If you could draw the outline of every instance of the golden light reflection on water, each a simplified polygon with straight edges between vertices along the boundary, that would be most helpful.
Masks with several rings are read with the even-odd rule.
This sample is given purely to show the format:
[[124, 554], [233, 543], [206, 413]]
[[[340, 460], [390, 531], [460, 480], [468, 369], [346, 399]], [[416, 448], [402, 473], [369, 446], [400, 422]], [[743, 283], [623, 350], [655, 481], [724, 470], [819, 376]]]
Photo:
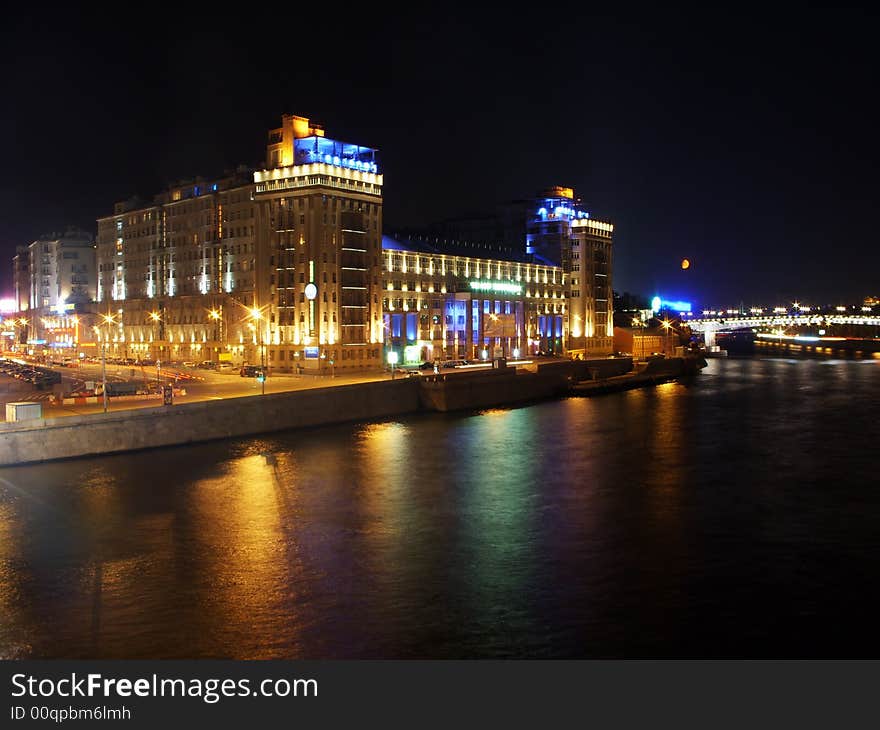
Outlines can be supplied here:
[[412, 508], [414, 492], [419, 489], [417, 454], [411, 456], [407, 439], [409, 428], [398, 421], [365, 425], [357, 431], [352, 455], [354, 468], [358, 480], [357, 489], [358, 508], [363, 510], [364, 518], [361, 524], [362, 556], [365, 565], [375, 577], [377, 585], [391, 591], [403, 582], [401, 574], [407, 572], [406, 557], [408, 535], [420, 528], [414, 521], [418, 519]]
[[[290, 575], [299, 569], [295, 533], [283, 529], [294, 513], [287, 491], [275, 474], [286, 465], [278, 462], [279, 456], [269, 453], [268, 457], [258, 453], [229, 461], [226, 470], [216, 477], [201, 480], [192, 486], [188, 496], [189, 525], [181, 526], [181, 538], [198, 563], [191, 567], [199, 584], [201, 624], [225, 628], [226, 640], [216, 645], [211, 653], [216, 656], [230, 655], [239, 658], [266, 658], [296, 655], [298, 624], [295, 607], [297, 595], [290, 595]], [[276, 617], [287, 614], [287, 621], [279, 622]], [[229, 636], [236, 638], [232, 645]]]

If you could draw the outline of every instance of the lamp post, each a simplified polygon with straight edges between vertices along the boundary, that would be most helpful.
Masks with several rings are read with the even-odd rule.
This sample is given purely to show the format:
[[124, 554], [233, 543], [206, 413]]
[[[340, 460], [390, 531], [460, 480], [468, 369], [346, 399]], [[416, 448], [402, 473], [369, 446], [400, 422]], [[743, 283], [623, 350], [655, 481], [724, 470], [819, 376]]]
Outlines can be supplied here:
[[[29, 320], [23, 317], [18, 320], [20, 326], [22, 330], [22, 335], [18, 338], [24, 340], [24, 353], [27, 354], [28, 350], [28, 344], [29, 336], [28, 332]], [[18, 347], [15, 348], [18, 350]]]
[[261, 383], [261, 393], [265, 395], [265, 382], [266, 378], [265, 371], [265, 353], [262, 335], [262, 312], [260, 308], [254, 307], [250, 311], [258, 337], [258, 345], [260, 349], [261, 367], [261, 373], [260, 377]]
[[[160, 313], [156, 311], [152, 311], [149, 315], [151, 321], [153, 325], [153, 339], [154, 343], [158, 342], [156, 329], [155, 325], [159, 324], [161, 321], [161, 317]], [[156, 356], [157, 363], [159, 360], [159, 354], [157, 351]], [[158, 343], [155, 346], [158, 351]]]
[[388, 352], [387, 359], [388, 362], [391, 366], [391, 378], [393, 381], [395, 374], [395, 367], [398, 362], [398, 356], [397, 352], [392, 350]]
[[215, 348], [217, 351], [219, 361], [219, 354], [221, 339], [220, 334], [222, 319], [222, 312], [212, 308], [209, 312], [210, 317], [214, 322], [214, 336]]
[[106, 414], [108, 410], [108, 399], [106, 375], [106, 341], [109, 334], [109, 327], [114, 321], [114, 316], [108, 313], [100, 316], [104, 319], [105, 331], [101, 338], [102, 346], [101, 352], [102, 358], [101, 362], [103, 410]]
[[73, 357], [75, 363], [79, 364], [79, 317], [74, 314], [72, 319], [73, 325]]
[[669, 342], [670, 338], [671, 324], [668, 320], [664, 320], [662, 324], [666, 331], [666, 342], [665, 349], [668, 354], [669, 348]]

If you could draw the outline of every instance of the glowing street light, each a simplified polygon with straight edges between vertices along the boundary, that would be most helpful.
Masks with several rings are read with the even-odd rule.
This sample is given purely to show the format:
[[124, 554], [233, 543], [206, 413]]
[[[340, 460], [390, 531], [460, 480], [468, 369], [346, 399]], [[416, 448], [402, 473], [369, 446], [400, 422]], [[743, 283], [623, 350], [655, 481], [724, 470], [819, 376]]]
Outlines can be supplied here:
[[218, 356], [220, 349], [219, 343], [225, 339], [222, 336], [222, 310], [212, 309], [208, 313], [210, 318], [214, 321], [214, 340], [217, 345]]
[[258, 345], [260, 349], [261, 367], [259, 379], [261, 383], [261, 393], [265, 395], [265, 382], [266, 378], [265, 369], [265, 351], [263, 343], [261, 322], [263, 315], [261, 308], [254, 307], [249, 310], [250, 317], [255, 321], [251, 324], [257, 333], [258, 337]]
[[391, 379], [394, 380], [395, 368], [398, 362], [398, 353], [392, 350], [388, 352], [387, 356], [387, 360], [391, 367]]
[[[108, 411], [108, 400], [106, 374], [106, 340], [109, 335], [109, 326], [115, 323], [115, 316], [109, 313], [101, 315], [104, 324], [107, 328], [106, 334], [102, 335], [101, 340], [102, 346], [101, 351], [102, 361], [102, 387], [103, 409], [105, 413]], [[99, 328], [95, 327], [96, 332]]]
[[669, 350], [669, 344], [670, 334], [672, 326], [671, 322], [668, 320], [663, 320], [662, 325], [666, 331], [666, 347], [667, 353]]

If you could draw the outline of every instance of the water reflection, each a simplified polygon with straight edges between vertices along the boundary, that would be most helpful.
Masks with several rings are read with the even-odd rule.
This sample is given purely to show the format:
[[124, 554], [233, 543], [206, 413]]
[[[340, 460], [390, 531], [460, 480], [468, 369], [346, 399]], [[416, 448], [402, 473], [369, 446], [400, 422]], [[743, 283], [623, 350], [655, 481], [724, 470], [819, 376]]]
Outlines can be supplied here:
[[0, 656], [313, 658], [380, 657], [786, 656], [876, 653], [872, 619], [880, 603], [876, 536], [880, 525], [880, 492], [874, 489], [874, 424], [880, 401], [876, 362], [758, 359], [715, 361], [695, 381], [597, 398], [574, 398], [477, 414], [422, 416], [381, 423], [286, 433], [262, 438], [2, 470], [0, 484]]

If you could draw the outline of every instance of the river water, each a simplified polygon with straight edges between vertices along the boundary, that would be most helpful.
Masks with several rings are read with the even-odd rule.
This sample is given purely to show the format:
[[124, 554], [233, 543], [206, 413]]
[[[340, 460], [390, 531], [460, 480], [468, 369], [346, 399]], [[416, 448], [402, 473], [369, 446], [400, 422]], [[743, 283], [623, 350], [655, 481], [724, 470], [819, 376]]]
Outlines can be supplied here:
[[569, 398], [520, 408], [425, 416], [0, 470], [0, 657], [47, 658], [857, 657], [877, 655], [880, 600], [880, 481], [876, 477], [880, 405], [880, 361], [759, 358], [715, 360], [693, 381], [593, 398]]

